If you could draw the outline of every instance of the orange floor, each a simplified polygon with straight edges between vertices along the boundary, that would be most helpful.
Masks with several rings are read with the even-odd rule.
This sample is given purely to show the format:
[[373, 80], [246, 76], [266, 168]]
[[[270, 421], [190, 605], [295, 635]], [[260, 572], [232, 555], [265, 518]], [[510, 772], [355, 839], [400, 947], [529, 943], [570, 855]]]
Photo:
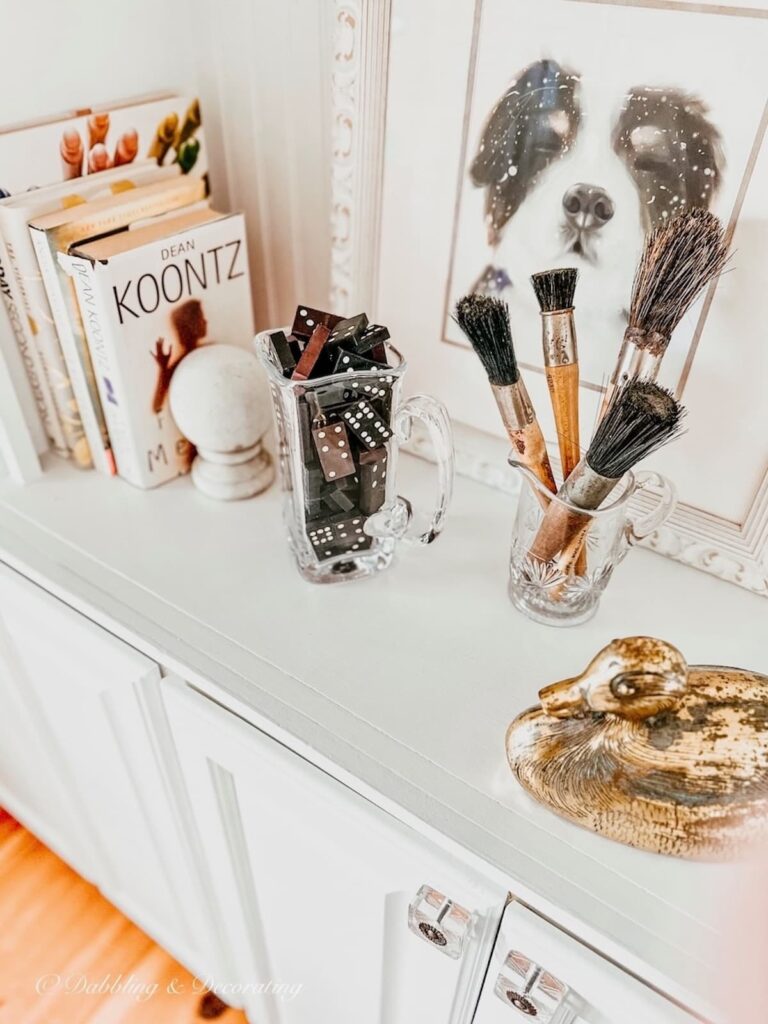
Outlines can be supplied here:
[[[203, 993], [193, 977], [22, 826], [0, 809], [0, 1024], [190, 1024], [205, 1020], [216, 1020], [223, 1024], [246, 1024], [243, 1014], [227, 1007], [212, 993]], [[81, 991], [86, 984], [103, 991]]]

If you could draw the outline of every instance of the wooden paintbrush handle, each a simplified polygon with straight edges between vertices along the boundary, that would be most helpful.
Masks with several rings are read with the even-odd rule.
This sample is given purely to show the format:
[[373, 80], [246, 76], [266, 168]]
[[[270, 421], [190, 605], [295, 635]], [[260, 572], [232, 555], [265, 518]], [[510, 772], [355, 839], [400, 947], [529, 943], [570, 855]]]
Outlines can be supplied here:
[[507, 428], [508, 435], [518, 459], [531, 470], [544, 485], [553, 494], [557, 492], [557, 488], [548, 454], [544, 437], [537, 419], [519, 429]]
[[[535, 412], [523, 380], [521, 378], [512, 384], [491, 386], [503, 422], [514, 451], [516, 459], [530, 469], [546, 488], [554, 494], [557, 490], [543, 434], [537, 420]], [[549, 503], [544, 495], [538, 494], [540, 503], [545, 510]]]
[[584, 540], [591, 524], [591, 518], [589, 512], [581, 513], [558, 502], [553, 501], [549, 504], [529, 552], [530, 556], [544, 563], [555, 563], [562, 572], [567, 574], [575, 571], [577, 562], [583, 549]]
[[[546, 375], [558, 438], [558, 442], [564, 481], [568, 478], [581, 458], [579, 432], [579, 372], [578, 363], [571, 363], [546, 367]], [[576, 575], [585, 575], [587, 568], [586, 551], [582, 545], [574, 561], [573, 570]]]
[[557, 433], [564, 480], [566, 480], [581, 458], [579, 435], [579, 371], [577, 363], [572, 363], [546, 367], [546, 374]]

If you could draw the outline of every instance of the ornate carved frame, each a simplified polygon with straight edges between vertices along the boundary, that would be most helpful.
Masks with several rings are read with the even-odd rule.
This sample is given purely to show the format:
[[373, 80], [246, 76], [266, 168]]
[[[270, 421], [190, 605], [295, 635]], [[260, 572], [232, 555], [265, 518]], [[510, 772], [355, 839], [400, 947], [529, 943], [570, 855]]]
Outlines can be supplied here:
[[[332, 169], [332, 221], [331, 293], [334, 309], [366, 308], [374, 304], [376, 297], [384, 153], [391, 0], [335, 0], [334, 19], [332, 90], [333, 124]], [[742, 522], [732, 522], [681, 502], [670, 520], [645, 543], [659, 553], [768, 597], [768, 467]], [[488, 455], [496, 441], [474, 429], [459, 424], [456, 434], [458, 471], [490, 485], [509, 489], [509, 478]], [[767, 11], [712, 4], [705, 13], [733, 16], [768, 17]], [[650, 3], [680, 10], [689, 5], [681, 0], [632, 0], [636, 4]], [[625, 0], [591, 0], [591, 2], [621, 3]], [[638, 495], [639, 504], [651, 499]], [[417, 453], [427, 455], [416, 442]]]

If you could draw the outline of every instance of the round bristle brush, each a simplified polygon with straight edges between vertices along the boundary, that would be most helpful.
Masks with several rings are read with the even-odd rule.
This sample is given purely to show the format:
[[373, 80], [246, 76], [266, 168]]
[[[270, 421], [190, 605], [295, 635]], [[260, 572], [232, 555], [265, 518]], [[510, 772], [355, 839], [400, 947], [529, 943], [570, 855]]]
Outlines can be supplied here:
[[543, 562], [556, 560], [561, 571], [569, 571], [578, 556], [591, 520], [577, 509], [588, 511], [598, 509], [624, 475], [642, 460], [666, 444], [680, 433], [685, 410], [668, 390], [651, 381], [633, 378], [619, 387], [596, 431], [587, 451], [558, 493], [563, 502], [550, 502], [530, 551], [533, 557]]
[[516, 360], [512, 338], [507, 304], [502, 300], [484, 295], [468, 295], [457, 301], [453, 318], [466, 336], [483, 364], [505, 427], [518, 459], [527, 466], [553, 494], [557, 489], [543, 435]]
[[557, 433], [563, 476], [566, 480], [581, 458], [579, 431], [579, 369], [573, 303], [578, 271], [573, 268], [560, 268], [533, 274], [531, 280], [540, 308], [542, 324], [542, 342], [545, 370]]
[[601, 410], [603, 416], [617, 387], [623, 382], [635, 376], [655, 379], [675, 328], [702, 289], [722, 271], [728, 255], [723, 226], [716, 216], [700, 208], [693, 208], [660, 224], [647, 235], [633, 283], [629, 317], [617, 363], [606, 390]]

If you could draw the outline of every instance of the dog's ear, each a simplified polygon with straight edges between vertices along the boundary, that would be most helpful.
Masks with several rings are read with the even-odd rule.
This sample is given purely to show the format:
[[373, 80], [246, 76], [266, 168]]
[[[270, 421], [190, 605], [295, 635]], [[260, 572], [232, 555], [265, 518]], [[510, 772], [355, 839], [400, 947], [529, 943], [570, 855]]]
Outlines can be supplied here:
[[613, 148], [627, 166], [638, 191], [644, 224], [647, 229], [686, 206], [710, 207], [721, 183], [725, 163], [720, 132], [710, 119], [708, 108], [700, 99], [678, 89], [651, 87], [636, 87], [627, 95], [613, 132]]
[[502, 229], [519, 208], [528, 192], [548, 165], [564, 154], [574, 141], [580, 121], [580, 108], [578, 96], [579, 76], [563, 69], [554, 60], [542, 60], [530, 65], [518, 74], [489, 116], [483, 129], [479, 146], [469, 171], [472, 184], [486, 189], [486, 216], [490, 244], [499, 242]]

